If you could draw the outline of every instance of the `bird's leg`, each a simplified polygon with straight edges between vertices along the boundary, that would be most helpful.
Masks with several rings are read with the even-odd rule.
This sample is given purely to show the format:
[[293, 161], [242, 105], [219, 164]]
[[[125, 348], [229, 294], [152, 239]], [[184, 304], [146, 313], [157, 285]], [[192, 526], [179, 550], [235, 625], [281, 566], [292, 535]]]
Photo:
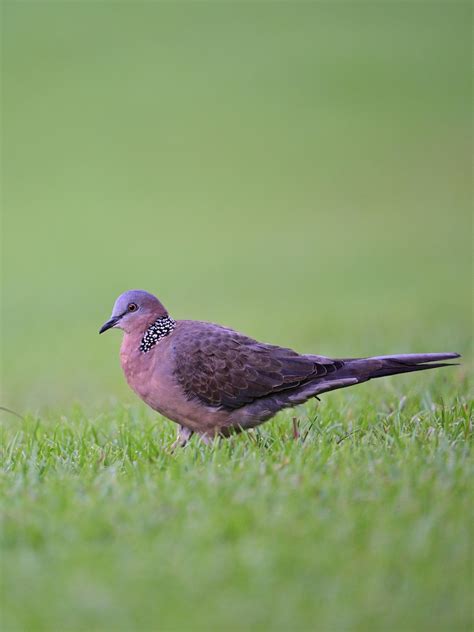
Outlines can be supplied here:
[[172, 452], [177, 448], [185, 446], [193, 435], [193, 431], [183, 425], [179, 425], [176, 439], [174, 443], [172, 444], [171, 449]]
[[199, 433], [199, 438], [205, 445], [209, 446], [213, 444], [214, 440], [218, 435], [216, 434], [212, 434], [212, 435], [204, 433]]

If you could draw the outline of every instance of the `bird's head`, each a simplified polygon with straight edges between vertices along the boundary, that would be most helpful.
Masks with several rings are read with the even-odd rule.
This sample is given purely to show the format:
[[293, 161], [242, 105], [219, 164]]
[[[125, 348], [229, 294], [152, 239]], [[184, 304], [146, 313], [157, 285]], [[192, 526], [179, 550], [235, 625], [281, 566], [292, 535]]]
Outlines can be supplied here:
[[120, 295], [115, 302], [110, 319], [100, 328], [99, 333], [102, 333], [111, 328], [119, 328], [123, 330], [127, 333], [140, 332], [144, 331], [156, 320], [167, 315], [167, 311], [157, 298], [148, 292], [141, 290], [129, 290]]

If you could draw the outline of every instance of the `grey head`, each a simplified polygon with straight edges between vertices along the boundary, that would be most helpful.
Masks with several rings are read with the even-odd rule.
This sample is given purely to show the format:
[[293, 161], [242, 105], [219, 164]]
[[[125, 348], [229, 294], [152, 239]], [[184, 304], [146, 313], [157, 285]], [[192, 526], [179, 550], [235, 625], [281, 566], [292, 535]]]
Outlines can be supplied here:
[[128, 290], [120, 295], [115, 302], [110, 319], [100, 328], [99, 333], [102, 333], [111, 328], [119, 328], [123, 330], [127, 333], [144, 332], [154, 321], [167, 315], [167, 311], [157, 298], [153, 295], [143, 290]]

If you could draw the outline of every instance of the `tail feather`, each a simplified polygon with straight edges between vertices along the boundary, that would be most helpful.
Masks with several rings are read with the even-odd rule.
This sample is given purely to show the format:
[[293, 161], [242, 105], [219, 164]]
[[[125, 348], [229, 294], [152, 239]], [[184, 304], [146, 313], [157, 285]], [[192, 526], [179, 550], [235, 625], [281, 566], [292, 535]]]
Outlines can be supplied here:
[[448, 360], [460, 357], [459, 353], [431, 353], [427, 354], [405, 354], [382, 356], [377, 356], [366, 358], [344, 360], [345, 364], [343, 370], [346, 369], [349, 375], [356, 377], [361, 381], [404, 373], [456, 365], [459, 363], [439, 362], [443, 360]]
[[[457, 363], [447, 363], [442, 361], [461, 357], [456, 353], [432, 353], [428, 354], [407, 354], [338, 360], [338, 368], [334, 371], [315, 378], [299, 385], [295, 388], [274, 393], [266, 397], [256, 399], [253, 403], [246, 407], [247, 417], [242, 419], [239, 425], [243, 428], [252, 427], [268, 419], [281, 409], [302, 403], [313, 397], [326, 392], [355, 385], [376, 378], [421, 370], [452, 366]], [[329, 363], [331, 359], [320, 356], [307, 356], [317, 362]]]
[[375, 356], [366, 359], [377, 360], [392, 360], [400, 362], [405, 362], [409, 364], [415, 364], [459, 358], [461, 354], [453, 352], [448, 353], [436, 353], [414, 354], [402, 354], [379, 356]]

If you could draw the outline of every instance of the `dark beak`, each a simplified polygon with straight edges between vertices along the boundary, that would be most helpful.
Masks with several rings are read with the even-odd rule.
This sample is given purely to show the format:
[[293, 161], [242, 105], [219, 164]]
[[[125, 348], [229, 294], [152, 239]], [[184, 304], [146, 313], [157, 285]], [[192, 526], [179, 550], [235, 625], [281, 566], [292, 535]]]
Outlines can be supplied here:
[[110, 319], [105, 323], [104, 324], [99, 331], [99, 335], [111, 328], [119, 321], [120, 317], [114, 317]]

